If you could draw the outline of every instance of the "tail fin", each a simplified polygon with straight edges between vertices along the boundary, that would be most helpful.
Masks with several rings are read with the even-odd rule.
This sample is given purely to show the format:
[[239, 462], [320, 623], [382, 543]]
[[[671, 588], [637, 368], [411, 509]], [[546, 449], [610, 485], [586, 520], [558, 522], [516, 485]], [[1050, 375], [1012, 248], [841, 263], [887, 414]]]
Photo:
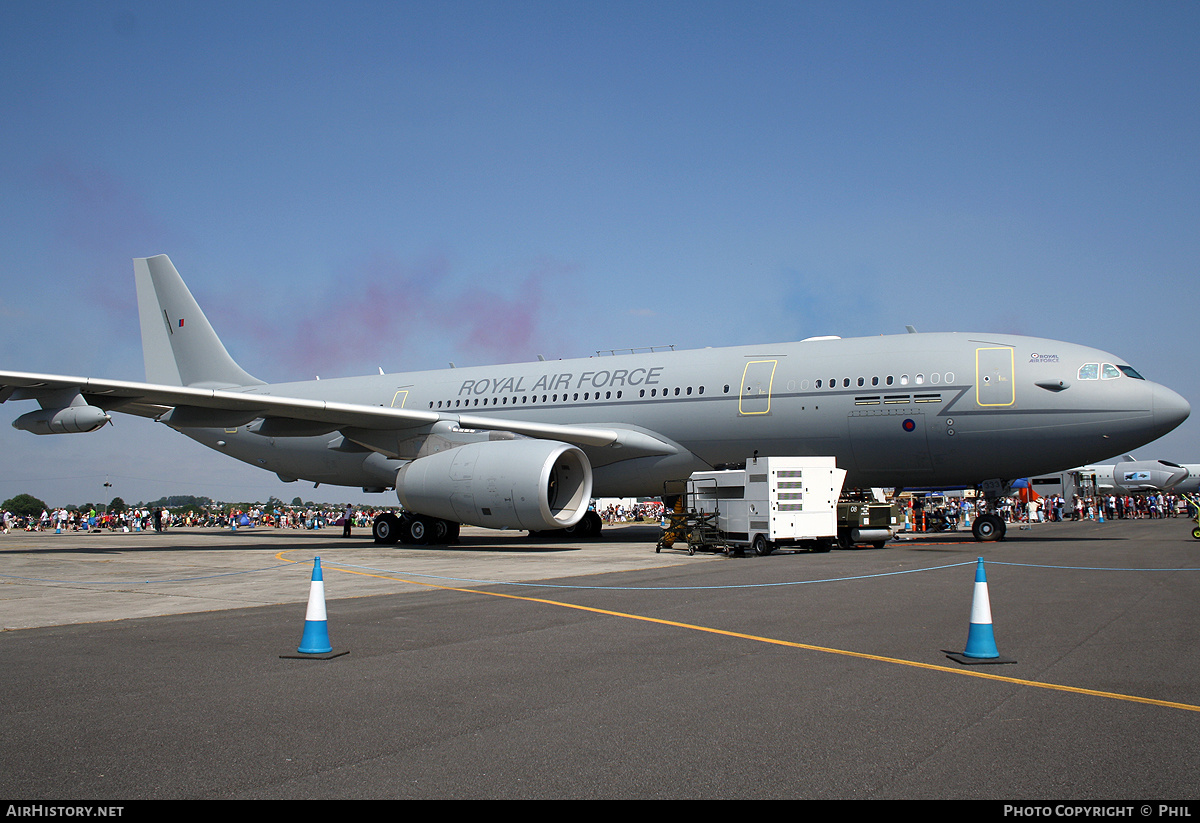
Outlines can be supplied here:
[[133, 259], [147, 382], [169, 385], [221, 388], [263, 384], [239, 367], [228, 353], [170, 260], [165, 254], [152, 257]]

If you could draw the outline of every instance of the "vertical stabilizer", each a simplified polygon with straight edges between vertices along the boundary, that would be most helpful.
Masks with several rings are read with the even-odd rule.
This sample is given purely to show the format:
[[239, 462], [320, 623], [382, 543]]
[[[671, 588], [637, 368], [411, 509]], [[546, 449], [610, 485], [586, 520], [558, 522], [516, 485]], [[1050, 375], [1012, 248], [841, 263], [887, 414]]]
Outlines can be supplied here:
[[167, 255], [133, 259], [147, 383], [216, 388], [263, 384], [238, 366], [228, 353]]

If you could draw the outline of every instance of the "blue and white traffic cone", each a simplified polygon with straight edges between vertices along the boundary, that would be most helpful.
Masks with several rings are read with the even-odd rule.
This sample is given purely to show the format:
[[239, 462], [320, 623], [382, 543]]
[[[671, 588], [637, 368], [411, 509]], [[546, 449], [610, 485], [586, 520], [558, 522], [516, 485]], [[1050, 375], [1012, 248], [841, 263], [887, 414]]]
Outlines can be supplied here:
[[994, 637], [989, 595], [982, 556], [977, 564], [968, 636], [966, 647], [962, 653], [946, 653], [953, 659], [961, 663], [1012, 663], [1017, 661], [1000, 657]]
[[984, 568], [983, 558], [978, 558], [968, 638], [966, 648], [963, 653], [966, 657], [983, 659], [998, 658], [999, 654], [994, 637], [988, 590]]
[[315, 557], [305, 624], [302, 639], [297, 651], [303, 654], [324, 654], [332, 651], [328, 632], [323, 579], [320, 564], [320, 557]]

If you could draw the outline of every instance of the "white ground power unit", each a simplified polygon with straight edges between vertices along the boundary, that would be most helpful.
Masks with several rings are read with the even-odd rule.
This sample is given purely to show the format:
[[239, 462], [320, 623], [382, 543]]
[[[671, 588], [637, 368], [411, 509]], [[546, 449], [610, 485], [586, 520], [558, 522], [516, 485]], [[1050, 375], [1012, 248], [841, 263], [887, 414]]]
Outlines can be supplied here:
[[688, 506], [699, 514], [715, 515], [716, 528], [726, 543], [753, 547], [756, 554], [765, 555], [782, 546], [827, 551], [835, 544], [837, 535], [837, 505], [847, 471], [835, 467], [835, 457], [806, 457], [772, 456], [747, 459], [745, 469], [692, 473], [688, 483]]

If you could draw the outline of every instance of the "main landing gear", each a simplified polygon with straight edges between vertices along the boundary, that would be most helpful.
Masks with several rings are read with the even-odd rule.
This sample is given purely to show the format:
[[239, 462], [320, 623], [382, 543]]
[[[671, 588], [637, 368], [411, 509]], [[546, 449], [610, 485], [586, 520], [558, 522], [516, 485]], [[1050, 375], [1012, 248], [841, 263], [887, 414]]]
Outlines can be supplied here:
[[[457, 542], [461, 524], [429, 516], [404, 512], [398, 515], [388, 512], [376, 517], [372, 529], [374, 541], [379, 544], [438, 545]], [[599, 536], [604, 522], [596, 512], [589, 510], [576, 525], [565, 529], [531, 532], [531, 535], [568, 540], [591, 539]]]
[[372, 530], [375, 542], [382, 544], [395, 544], [401, 542], [412, 545], [446, 544], [456, 541], [459, 534], [460, 524], [433, 517], [405, 512], [399, 515], [388, 513], [381, 514], [375, 519]]

